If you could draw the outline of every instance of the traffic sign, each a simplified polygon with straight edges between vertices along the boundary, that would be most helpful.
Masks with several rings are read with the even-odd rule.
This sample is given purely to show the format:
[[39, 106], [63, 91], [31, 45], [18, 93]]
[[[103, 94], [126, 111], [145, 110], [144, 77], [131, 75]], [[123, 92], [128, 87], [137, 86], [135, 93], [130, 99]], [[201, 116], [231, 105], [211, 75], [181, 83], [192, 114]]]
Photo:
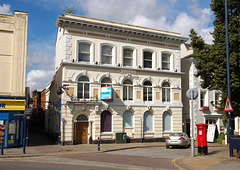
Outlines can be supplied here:
[[[186, 95], [189, 100], [193, 99], [194, 101], [198, 96], [198, 92], [196, 88], [191, 88], [187, 90]], [[192, 95], [194, 96], [191, 96]]]
[[227, 97], [225, 104], [224, 111], [225, 112], [230, 112], [234, 111], [232, 105], [228, 96]]

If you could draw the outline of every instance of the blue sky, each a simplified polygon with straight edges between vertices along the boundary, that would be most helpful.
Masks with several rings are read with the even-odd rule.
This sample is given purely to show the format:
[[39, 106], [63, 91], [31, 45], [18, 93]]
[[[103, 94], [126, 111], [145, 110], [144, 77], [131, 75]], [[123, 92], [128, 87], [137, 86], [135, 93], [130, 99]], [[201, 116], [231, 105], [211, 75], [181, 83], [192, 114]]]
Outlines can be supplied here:
[[212, 36], [209, 34], [214, 30], [212, 23], [214, 19], [214, 15], [210, 8], [210, 4], [211, 0], [0, 0], [0, 14], [4, 14], [13, 15], [15, 10], [28, 12], [28, 36], [27, 70], [27, 86], [29, 86], [31, 91], [35, 89], [44, 89], [51, 80], [54, 74], [55, 44], [57, 29], [55, 25], [57, 18], [60, 14], [64, 14], [64, 7], [75, 7], [76, 11], [75, 14], [80, 15], [119, 22], [137, 25], [172, 31], [180, 32], [182, 36], [188, 37], [191, 28], [194, 28], [204, 39], [208, 43], [212, 43]]

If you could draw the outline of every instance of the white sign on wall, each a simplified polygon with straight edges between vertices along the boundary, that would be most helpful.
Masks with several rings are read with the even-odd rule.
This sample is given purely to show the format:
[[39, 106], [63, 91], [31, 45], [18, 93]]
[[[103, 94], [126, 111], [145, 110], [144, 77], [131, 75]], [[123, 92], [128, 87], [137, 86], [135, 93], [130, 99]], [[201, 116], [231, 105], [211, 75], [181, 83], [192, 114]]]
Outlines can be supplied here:
[[215, 133], [216, 129], [216, 125], [208, 125], [207, 136], [207, 142], [214, 142]]

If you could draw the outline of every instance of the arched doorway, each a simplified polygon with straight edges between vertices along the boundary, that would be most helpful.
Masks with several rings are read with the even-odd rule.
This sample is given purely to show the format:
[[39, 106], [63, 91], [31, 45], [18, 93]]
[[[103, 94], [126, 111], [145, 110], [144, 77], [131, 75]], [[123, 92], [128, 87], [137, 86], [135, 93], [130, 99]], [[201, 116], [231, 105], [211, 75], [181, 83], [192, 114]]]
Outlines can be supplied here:
[[87, 144], [88, 142], [88, 118], [84, 115], [79, 115], [76, 120], [75, 127], [75, 128], [76, 144]]
[[112, 116], [110, 112], [106, 110], [102, 112], [101, 115], [101, 132], [111, 132], [112, 130]]

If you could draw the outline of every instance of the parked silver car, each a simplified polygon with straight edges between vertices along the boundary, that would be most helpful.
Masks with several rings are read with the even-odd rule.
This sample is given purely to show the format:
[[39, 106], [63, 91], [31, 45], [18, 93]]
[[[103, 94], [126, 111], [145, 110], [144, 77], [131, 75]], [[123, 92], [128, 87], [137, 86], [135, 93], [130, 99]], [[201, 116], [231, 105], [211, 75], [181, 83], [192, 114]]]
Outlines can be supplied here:
[[190, 146], [191, 141], [187, 134], [183, 132], [179, 132], [175, 133], [171, 133], [166, 139], [166, 148], [169, 148], [169, 146], [181, 146], [187, 148]]

